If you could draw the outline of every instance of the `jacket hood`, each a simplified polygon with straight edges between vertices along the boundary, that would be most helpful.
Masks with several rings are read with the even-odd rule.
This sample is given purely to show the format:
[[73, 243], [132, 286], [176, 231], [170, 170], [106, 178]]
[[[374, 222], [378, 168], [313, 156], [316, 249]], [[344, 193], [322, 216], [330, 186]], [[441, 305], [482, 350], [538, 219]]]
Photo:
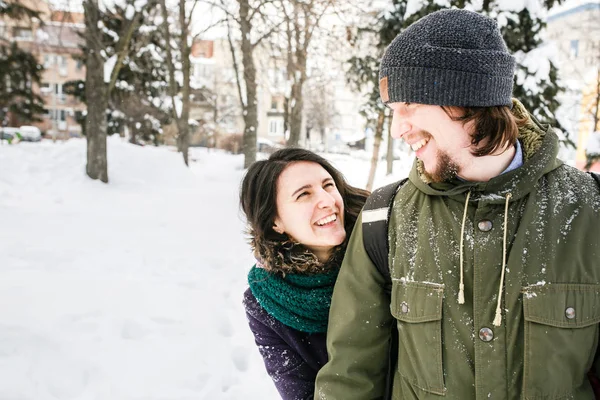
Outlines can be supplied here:
[[430, 183], [422, 173], [424, 167], [421, 160], [416, 158], [408, 178], [418, 189], [426, 194], [436, 196], [447, 196], [463, 202], [465, 192], [471, 191], [471, 199], [485, 201], [490, 204], [504, 204], [506, 194], [510, 193], [513, 201], [519, 199], [530, 193], [534, 188], [537, 181], [545, 174], [559, 167], [563, 163], [556, 158], [558, 153], [558, 137], [549, 125], [543, 125], [532, 116], [518, 100], [513, 99], [512, 113], [517, 117], [526, 119], [525, 125], [519, 128], [519, 134], [518, 139], [522, 144], [524, 162], [521, 167], [493, 178], [487, 182], [466, 182], [456, 178], [446, 182], [438, 183]]

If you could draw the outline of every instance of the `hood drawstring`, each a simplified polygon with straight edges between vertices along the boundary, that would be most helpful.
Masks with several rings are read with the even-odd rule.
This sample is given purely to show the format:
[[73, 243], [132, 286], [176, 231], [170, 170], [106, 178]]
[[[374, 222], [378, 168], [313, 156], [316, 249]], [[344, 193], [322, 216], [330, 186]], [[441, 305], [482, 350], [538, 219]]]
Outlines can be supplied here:
[[[494, 326], [501, 326], [502, 317], [501, 312], [501, 307], [503, 290], [506, 265], [507, 233], [508, 213], [509, 201], [512, 196], [509, 192], [506, 196], [504, 217], [503, 236], [503, 248], [502, 267], [497, 306], [495, 316], [493, 323]], [[458, 304], [464, 304], [464, 235], [468, 206], [468, 204], [471, 194], [470, 190], [467, 194], [465, 204], [461, 229], [460, 250], [460, 280], [458, 298]]]
[[465, 225], [468, 207], [468, 203], [471, 195], [471, 190], [467, 194], [464, 209], [463, 219], [462, 221], [460, 241], [460, 280], [458, 298], [458, 304], [464, 304], [465, 300], [464, 299], [464, 273], [463, 258], [464, 250], [463, 252], [464, 235]]
[[498, 327], [501, 326], [502, 317], [501, 314], [501, 304], [503, 291], [505, 271], [506, 269], [506, 262], [507, 240], [507, 234], [508, 212], [509, 201], [512, 196], [509, 192], [506, 196], [505, 208], [504, 223], [503, 234], [504, 232], [503, 243], [503, 252], [502, 265], [501, 278], [499, 288], [498, 299], [495, 317], [493, 323], [493, 325]]

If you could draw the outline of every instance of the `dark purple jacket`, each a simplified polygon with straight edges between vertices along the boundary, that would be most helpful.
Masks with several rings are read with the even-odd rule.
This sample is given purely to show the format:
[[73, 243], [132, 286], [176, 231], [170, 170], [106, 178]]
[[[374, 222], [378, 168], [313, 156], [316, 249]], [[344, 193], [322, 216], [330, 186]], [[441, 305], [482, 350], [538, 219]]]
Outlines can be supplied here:
[[273, 380], [283, 400], [298, 400], [313, 399], [316, 375], [320, 368], [327, 362], [326, 341], [326, 333], [305, 333], [285, 325], [275, 319], [264, 310], [252, 293], [248, 288], [244, 294], [244, 304], [250, 328], [254, 335], [256, 343], [263, 358], [267, 372]]

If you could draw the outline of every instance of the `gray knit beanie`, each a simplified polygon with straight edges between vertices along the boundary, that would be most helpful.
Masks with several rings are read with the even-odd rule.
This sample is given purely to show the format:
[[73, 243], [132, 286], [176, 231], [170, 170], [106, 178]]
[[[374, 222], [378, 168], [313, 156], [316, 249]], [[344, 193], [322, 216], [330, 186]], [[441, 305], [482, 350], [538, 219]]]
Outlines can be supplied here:
[[514, 58], [509, 52], [495, 21], [483, 15], [467, 10], [452, 9], [438, 11], [424, 17], [410, 26], [396, 37], [388, 47], [382, 59], [379, 73], [381, 97], [384, 103], [405, 102], [436, 105], [457, 106], [478, 106], [482, 107], [506, 105], [511, 107], [511, 102], [515, 64]]

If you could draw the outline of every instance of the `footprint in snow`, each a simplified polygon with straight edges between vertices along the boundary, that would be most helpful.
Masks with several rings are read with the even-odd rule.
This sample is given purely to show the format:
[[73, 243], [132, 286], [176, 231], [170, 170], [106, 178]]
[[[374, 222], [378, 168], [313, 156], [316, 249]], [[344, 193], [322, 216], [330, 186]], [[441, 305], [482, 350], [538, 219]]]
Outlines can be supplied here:
[[234, 365], [238, 371], [243, 372], [247, 371], [249, 366], [247, 354], [244, 348], [238, 346], [233, 349], [231, 357]]

